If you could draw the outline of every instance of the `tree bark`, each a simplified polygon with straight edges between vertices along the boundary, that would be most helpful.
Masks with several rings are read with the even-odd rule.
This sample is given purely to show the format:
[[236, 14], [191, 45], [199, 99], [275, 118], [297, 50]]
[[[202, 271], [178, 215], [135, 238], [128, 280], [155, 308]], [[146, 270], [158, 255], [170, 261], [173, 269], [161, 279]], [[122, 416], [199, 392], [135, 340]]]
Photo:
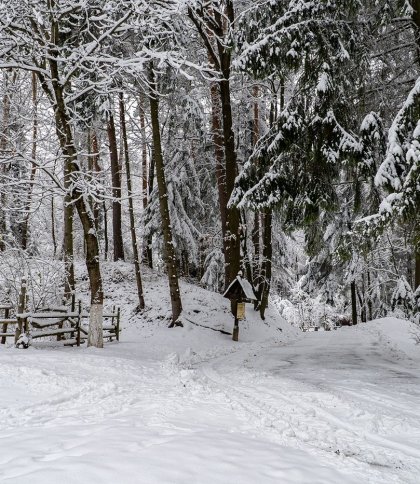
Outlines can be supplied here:
[[56, 238], [55, 219], [55, 210], [54, 197], [52, 194], [51, 199], [51, 234], [53, 246], [53, 253], [54, 257], [56, 256], [57, 252], [57, 242]]
[[65, 163], [64, 185], [67, 191], [64, 197], [63, 218], [63, 253], [65, 274], [64, 297], [66, 301], [70, 300], [75, 291], [75, 281], [74, 258], [74, 247], [73, 226], [74, 208], [73, 210], [72, 196], [70, 192], [71, 188], [71, 178], [70, 180], [71, 173], [69, 164]]
[[352, 281], [350, 286], [351, 290], [351, 298], [352, 318], [352, 324], [355, 325], [357, 324], [357, 319], [358, 321], [357, 314], [357, 302], [356, 289], [356, 285], [355, 281]]
[[420, 244], [418, 244], [416, 248], [415, 257], [415, 285], [414, 289], [416, 290], [420, 290]]
[[145, 305], [140, 266], [139, 255], [136, 232], [133, 201], [132, 188], [131, 169], [130, 164], [128, 144], [125, 115], [125, 108], [124, 104], [123, 93], [119, 93], [119, 98], [120, 120], [123, 144], [125, 163], [129, 209], [130, 231], [131, 235], [134, 264], [139, 303], [139, 307], [142, 311], [145, 307]]
[[[153, 166], [151, 166], [151, 178], [148, 174], [148, 162], [146, 136], [146, 121], [143, 96], [141, 96], [138, 103], [140, 122], [140, 127], [142, 143], [142, 194], [143, 212], [145, 212], [148, 206], [149, 196], [151, 192], [149, 182], [153, 185]], [[148, 237], [144, 242], [143, 258], [150, 268], [153, 269], [153, 263], [152, 242], [151, 237]]]
[[[88, 169], [92, 176], [93, 177], [101, 171], [99, 164], [99, 145], [98, 140], [95, 129], [89, 127], [88, 134], [88, 147], [89, 151], [88, 162]], [[93, 213], [95, 221], [95, 225], [99, 237], [100, 229], [100, 207], [98, 202], [91, 197], [91, 202], [93, 209]]]
[[[229, 68], [224, 69], [223, 75], [226, 77], [220, 83], [220, 91], [222, 107], [223, 131], [225, 154], [225, 164], [227, 200], [229, 200], [234, 188], [234, 184], [237, 174], [237, 166], [236, 153], [234, 143], [234, 135], [232, 125], [232, 115], [230, 89], [229, 77], [230, 73], [230, 54], [229, 56]], [[239, 232], [240, 218], [238, 207], [228, 204], [226, 212], [225, 253], [225, 286], [227, 287], [234, 279], [237, 275], [240, 269], [240, 236]]]
[[[216, 81], [219, 87], [218, 92], [220, 99], [220, 108], [222, 123], [222, 136], [224, 152], [224, 169], [217, 172], [219, 191], [219, 199], [221, 203], [222, 232], [224, 240], [225, 272], [225, 287], [229, 285], [236, 276], [240, 268], [240, 213], [236, 206], [229, 205], [229, 200], [234, 188], [234, 182], [237, 175], [237, 163], [233, 128], [230, 85], [231, 51], [229, 40], [235, 19], [232, 0], [226, 0], [221, 10], [212, 6], [211, 2], [204, 8], [189, 8], [188, 13], [204, 43], [211, 63], [220, 72], [221, 80]], [[215, 109], [212, 122], [217, 121], [217, 103], [212, 101], [212, 105]], [[225, 184], [224, 190], [225, 194], [220, 189], [223, 185], [223, 175]], [[216, 90], [210, 93], [215, 101]], [[216, 138], [216, 150], [220, 143]], [[219, 155], [217, 151], [216, 156], [216, 162]], [[213, 131], [217, 133], [217, 128]]]
[[124, 260], [124, 253], [122, 233], [122, 217], [121, 194], [121, 175], [120, 166], [118, 158], [118, 150], [115, 126], [113, 114], [109, 113], [107, 126], [107, 130], [109, 145], [109, 150], [111, 166], [112, 190], [113, 199], [112, 208], [113, 245], [114, 249], [113, 256], [115, 261]]
[[221, 112], [219, 88], [218, 83], [212, 82], [210, 86], [211, 110], [211, 128], [213, 140], [215, 159], [215, 170], [218, 192], [219, 206], [220, 212], [224, 251], [226, 250], [226, 238], [225, 240], [226, 233], [227, 207], [226, 178], [224, 160], [223, 139], [221, 125]]
[[[8, 145], [8, 139], [10, 119], [10, 106], [11, 102], [9, 88], [9, 71], [6, 70], [4, 82], [4, 93], [2, 101], [2, 122], [0, 134], [0, 155], [6, 152]], [[1, 190], [0, 197], [0, 251], [4, 251], [6, 247], [5, 239], [7, 223], [6, 222], [6, 194], [4, 190]], [[0, 164], [0, 172], [6, 174], [7, 169], [5, 163]], [[13, 73], [13, 78], [15, 78], [15, 73]], [[11, 83], [13, 83], [12, 79]]]
[[165, 258], [169, 282], [170, 295], [172, 311], [172, 322], [170, 327], [180, 324], [178, 321], [182, 311], [182, 305], [179, 287], [176, 256], [172, 237], [172, 233], [169, 210], [167, 188], [164, 170], [164, 164], [161, 145], [159, 114], [159, 107], [157, 89], [152, 64], [149, 69], [149, 84], [150, 92], [149, 97], [153, 140], [154, 152], [154, 156], [159, 195], [159, 203], [163, 235], [164, 236]]
[[260, 307], [260, 313], [261, 319], [265, 320], [265, 312], [268, 306], [269, 295], [271, 286], [272, 268], [272, 209], [266, 209], [263, 214], [263, 249], [262, 253], [263, 259], [261, 267], [261, 281], [260, 283], [261, 287], [260, 291], [261, 296]]
[[[86, 264], [90, 283], [92, 316], [89, 323], [88, 346], [103, 347], [102, 309], [103, 305], [103, 288], [100, 268], [99, 247], [92, 208], [88, 203], [86, 195], [77, 185], [72, 183], [69, 187], [69, 195], [77, 210], [82, 225], [86, 249]], [[55, 49], [52, 47], [49, 52], [49, 61], [50, 74], [53, 92], [51, 92], [43, 77], [42, 73], [38, 72], [38, 77], [41, 85], [50, 99], [54, 110], [56, 132], [64, 158], [65, 170], [71, 176], [76, 176], [81, 171], [77, 161], [77, 152], [73, 137], [69, 114], [66, 107], [63, 87], [61, 83]], [[58, 25], [53, 20], [52, 31], [53, 39], [59, 39]]]
[[29, 235], [29, 224], [31, 204], [32, 203], [33, 185], [36, 174], [36, 164], [34, 163], [36, 159], [37, 147], [38, 121], [37, 110], [38, 106], [37, 95], [37, 81], [36, 74], [32, 72], [32, 93], [33, 115], [32, 138], [32, 144], [31, 155], [32, 163], [26, 204], [24, 220], [22, 224], [21, 237], [21, 245], [24, 250], [28, 249]]
[[[261, 226], [260, 219], [260, 213], [257, 211], [254, 212], [254, 222], [252, 234], [252, 241], [254, 249], [252, 268], [253, 277], [252, 280], [254, 288], [258, 290], [258, 286], [260, 283], [260, 243]], [[253, 105], [253, 119], [252, 142], [252, 147], [255, 147], [259, 138], [259, 125], [260, 121], [259, 116], [259, 105], [258, 101], [259, 93], [259, 89], [258, 85], [253, 85], [253, 96], [254, 100]], [[255, 309], [258, 305], [258, 302], [254, 305]]]

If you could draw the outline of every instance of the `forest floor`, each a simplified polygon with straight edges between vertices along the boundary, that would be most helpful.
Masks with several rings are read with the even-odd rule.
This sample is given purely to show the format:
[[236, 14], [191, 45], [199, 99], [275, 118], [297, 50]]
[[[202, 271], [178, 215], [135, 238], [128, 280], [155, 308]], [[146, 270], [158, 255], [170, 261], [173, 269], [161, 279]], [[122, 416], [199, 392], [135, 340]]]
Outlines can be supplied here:
[[412, 326], [407, 322], [389, 318], [331, 332], [299, 333], [284, 322], [272, 309], [263, 323], [249, 306], [246, 320], [241, 327], [239, 343], [234, 343], [228, 335], [196, 326], [188, 321], [230, 331], [232, 325], [227, 301], [218, 295], [184, 282], [181, 287], [184, 300], [185, 328], [167, 329], [166, 312], [168, 305], [166, 280], [149, 272], [145, 275], [147, 310], [143, 315], [135, 314], [135, 287], [127, 265], [107, 270], [107, 302], [121, 304], [123, 311], [123, 329], [120, 342], [107, 343], [102, 350], [91, 348], [58, 348], [43, 342], [26, 350], [18, 350], [9, 345], [0, 347], [0, 482], [42, 484], [70, 483], [175, 484], [258, 484], [419, 483], [420, 469], [420, 347], [414, 343]]

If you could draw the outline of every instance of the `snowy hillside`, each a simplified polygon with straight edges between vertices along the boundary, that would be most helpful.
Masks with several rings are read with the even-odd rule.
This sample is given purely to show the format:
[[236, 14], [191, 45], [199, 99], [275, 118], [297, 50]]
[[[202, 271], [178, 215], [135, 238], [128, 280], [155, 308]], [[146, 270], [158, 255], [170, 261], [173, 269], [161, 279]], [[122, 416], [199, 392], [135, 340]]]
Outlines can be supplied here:
[[301, 333], [290, 327], [271, 309], [263, 323], [248, 305], [246, 322], [241, 323], [239, 343], [233, 343], [230, 336], [189, 322], [231, 332], [233, 324], [225, 298], [187, 283], [181, 285], [184, 304], [184, 328], [167, 329], [168, 322], [164, 317], [169, 308], [166, 281], [150, 272], [145, 274], [147, 310], [144, 316], [135, 313], [135, 287], [128, 264], [110, 265], [106, 269], [107, 303], [121, 305], [123, 309], [121, 342], [106, 344], [103, 350], [91, 348], [52, 348], [42, 343], [27, 350], [18, 350], [8, 345], [0, 347], [0, 443], [0, 481], [16, 484], [90, 483], [157, 484], [223, 484], [228, 483], [263, 484], [417, 483], [420, 470], [420, 350], [412, 338], [413, 326], [403, 321], [388, 319], [329, 332]]

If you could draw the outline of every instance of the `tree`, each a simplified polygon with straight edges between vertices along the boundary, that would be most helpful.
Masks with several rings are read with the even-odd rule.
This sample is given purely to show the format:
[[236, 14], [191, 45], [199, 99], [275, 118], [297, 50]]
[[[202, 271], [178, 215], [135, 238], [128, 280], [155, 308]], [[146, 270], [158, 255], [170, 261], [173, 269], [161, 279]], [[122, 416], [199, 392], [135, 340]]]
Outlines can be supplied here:
[[171, 327], [183, 324], [178, 320], [182, 312], [182, 305], [178, 279], [177, 262], [173, 241], [171, 223], [169, 211], [167, 187], [165, 176], [165, 170], [161, 142], [159, 116], [159, 105], [157, 88], [153, 63], [151, 63], [149, 69], [149, 94], [150, 110], [153, 140], [154, 157], [156, 168], [156, 174], [159, 196], [159, 203], [162, 228], [164, 239], [164, 252], [169, 283], [170, 295], [172, 311], [172, 320]]
[[132, 185], [131, 168], [130, 163], [127, 131], [125, 114], [124, 97], [120, 92], [119, 97], [120, 123], [121, 125], [121, 133], [123, 141], [126, 175], [128, 198], [129, 208], [130, 230], [135, 270], [137, 289], [139, 301], [139, 309], [144, 310], [145, 306], [140, 266], [140, 259], [137, 241], [136, 228], [134, 214], [133, 194]]
[[107, 130], [109, 146], [109, 150], [111, 165], [112, 189], [113, 200], [112, 205], [112, 221], [113, 233], [114, 261], [124, 260], [124, 250], [122, 234], [122, 216], [121, 193], [121, 174], [120, 163], [118, 153], [118, 148], [114, 118], [112, 107], [107, 116]]
[[[240, 214], [236, 205], [229, 203], [238, 171], [233, 126], [232, 108], [230, 82], [232, 63], [233, 34], [235, 15], [233, 1], [229, 0], [220, 0], [208, 2], [200, 1], [188, 6], [188, 14], [205, 46], [210, 63], [219, 76], [213, 82], [211, 86], [212, 100], [212, 120], [213, 134], [215, 143], [216, 173], [219, 190], [219, 202], [221, 215], [225, 264], [225, 288], [229, 285], [236, 276], [240, 268]], [[221, 166], [220, 140], [222, 142], [224, 153], [224, 165]], [[219, 135], [220, 123], [222, 128], [222, 134]]]
[[[83, 230], [86, 249], [86, 263], [89, 276], [91, 293], [91, 311], [88, 344], [99, 347], [103, 345], [102, 332], [103, 293], [99, 254], [99, 246], [93, 211], [89, 201], [78, 159], [78, 151], [75, 143], [72, 126], [72, 107], [79, 94], [73, 95], [71, 81], [78, 77], [79, 84], [85, 73], [89, 75], [90, 57], [120, 26], [133, 12], [108, 9], [106, 15], [96, 19], [96, 25], [102, 33], [93, 43], [89, 34], [89, 28], [95, 29], [94, 14], [101, 10], [100, 2], [85, 9], [82, 4], [69, 6], [66, 2], [58, 4], [53, 0], [41, 1], [34, 7], [31, 2], [8, 2], [7, 13], [0, 21], [0, 68], [13, 68], [35, 72], [40, 84], [54, 111], [55, 129], [61, 148], [65, 173], [65, 188], [71, 202], [77, 210]], [[88, 86], [88, 90], [94, 87]]]

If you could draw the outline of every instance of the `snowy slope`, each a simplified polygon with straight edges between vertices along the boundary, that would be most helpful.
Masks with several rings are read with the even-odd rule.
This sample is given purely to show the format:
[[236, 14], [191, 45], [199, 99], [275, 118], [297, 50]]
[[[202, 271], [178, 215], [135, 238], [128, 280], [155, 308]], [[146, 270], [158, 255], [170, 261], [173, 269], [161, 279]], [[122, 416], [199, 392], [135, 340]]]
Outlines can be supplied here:
[[[189, 323], [187, 319], [200, 324], [230, 331], [233, 323], [228, 313], [228, 300], [186, 283], [181, 286], [185, 307], [184, 328], [167, 329], [166, 315], [168, 306], [166, 280], [150, 272], [144, 274], [148, 309], [143, 316], [134, 313], [135, 289], [128, 265], [110, 266], [106, 269], [107, 301], [123, 305], [123, 330], [121, 342], [108, 344], [104, 349], [36, 347], [25, 350], [0, 347], [0, 482], [21, 483], [133, 483], [266, 484], [417, 483], [420, 472], [420, 355], [402, 352], [398, 338], [407, 342], [412, 328], [397, 320], [383, 320], [357, 327], [328, 332], [298, 334], [272, 311], [264, 323], [248, 307], [247, 321], [241, 324], [239, 344], [232, 342], [230, 336]], [[394, 326], [395, 333], [387, 338], [388, 325]]]

